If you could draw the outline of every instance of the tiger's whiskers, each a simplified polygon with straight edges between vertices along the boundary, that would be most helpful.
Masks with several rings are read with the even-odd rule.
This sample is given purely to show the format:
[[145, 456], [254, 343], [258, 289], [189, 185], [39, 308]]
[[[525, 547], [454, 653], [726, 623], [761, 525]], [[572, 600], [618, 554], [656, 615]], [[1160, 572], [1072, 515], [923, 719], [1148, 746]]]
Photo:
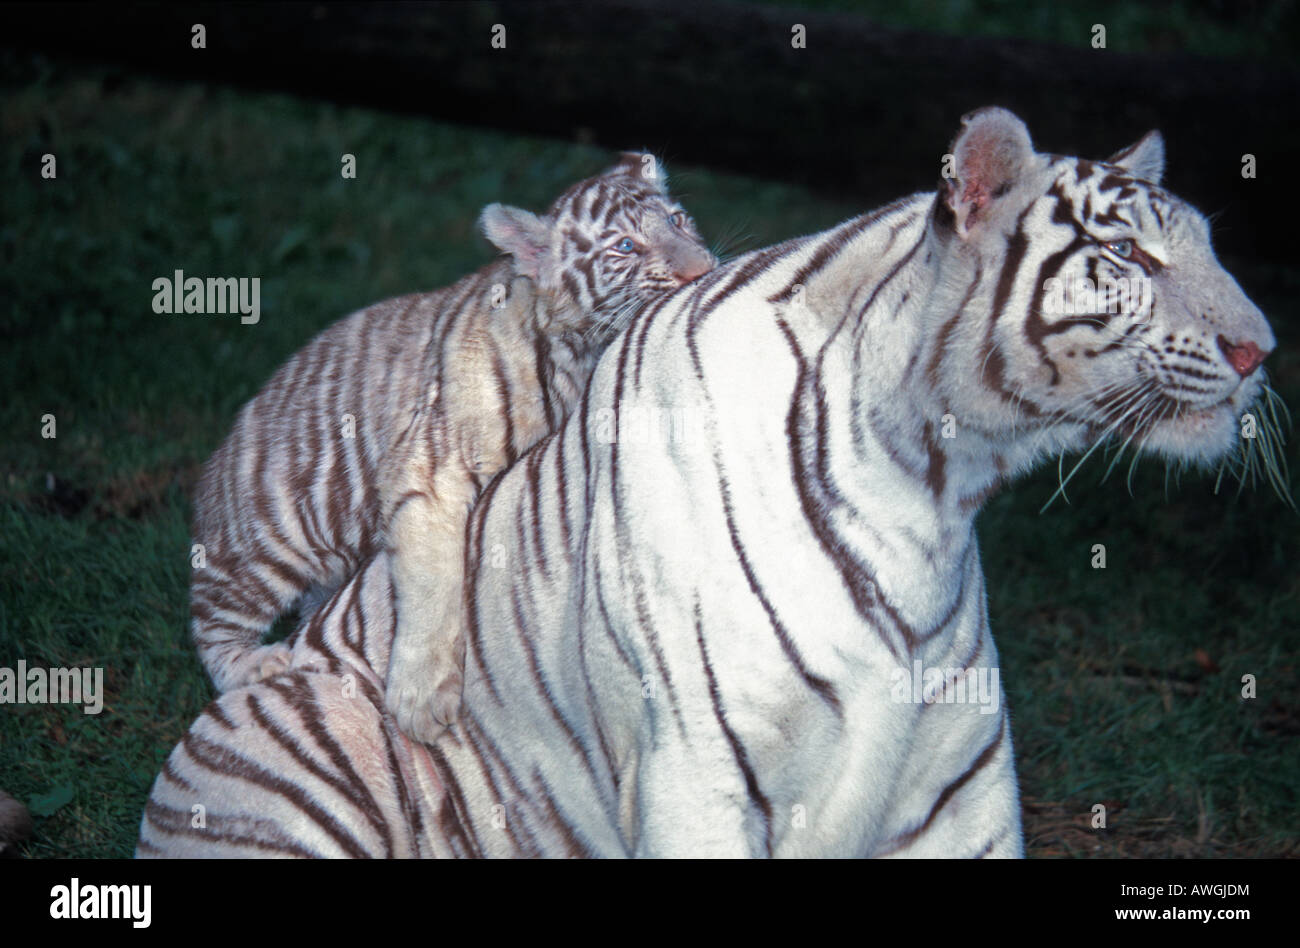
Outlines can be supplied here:
[[1255, 418], [1255, 437], [1243, 436], [1241, 449], [1225, 458], [1218, 469], [1214, 490], [1217, 495], [1225, 474], [1231, 474], [1238, 482], [1237, 494], [1242, 493], [1248, 480], [1253, 490], [1261, 479], [1266, 479], [1279, 498], [1295, 512], [1297, 507], [1290, 490], [1289, 466], [1285, 454], [1285, 432], [1292, 428], [1292, 420], [1289, 410], [1277, 392], [1265, 381], [1260, 396], [1246, 411]]
[[1068, 484], [1091, 456], [1104, 444], [1111, 435], [1136, 415], [1142, 415], [1159, 393], [1155, 384], [1150, 380], [1146, 380], [1128, 392], [1122, 392], [1113, 410], [1120, 412], [1100, 434], [1089, 449], [1085, 452], [1073, 466], [1068, 474], [1064, 474], [1064, 448], [1058, 458], [1058, 488], [1040, 510], [1040, 514], [1046, 511], [1059, 495], [1069, 504], [1065, 490]]

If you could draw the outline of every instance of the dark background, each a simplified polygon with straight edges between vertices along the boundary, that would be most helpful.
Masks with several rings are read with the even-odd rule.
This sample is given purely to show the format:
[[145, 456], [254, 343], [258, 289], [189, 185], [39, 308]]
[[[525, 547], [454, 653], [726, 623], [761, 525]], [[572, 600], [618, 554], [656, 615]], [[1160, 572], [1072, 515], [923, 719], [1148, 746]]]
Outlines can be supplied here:
[[[905, 5], [836, 3], [787, 6], [707, 0], [552, 1], [492, 3], [20, 4], [5, 11], [8, 44], [170, 76], [207, 79], [473, 124], [592, 142], [617, 150], [642, 141], [690, 163], [761, 175], [856, 197], [868, 208], [916, 188], [915, 167], [932, 167], [961, 114], [981, 104], [1000, 104], [1032, 120], [1035, 137], [1060, 153], [1102, 156], [1153, 127], [1164, 131], [1171, 155], [1168, 185], [1222, 214], [1217, 232], [1223, 251], [1288, 260], [1295, 189], [1280, 186], [1280, 172], [1300, 158], [1300, 128], [1294, 120], [1300, 81], [1293, 59], [1300, 15], [1294, 2], [1226, 2], [1195, 5], [1149, 2], [1137, 21], [1118, 4], [918, 3], [911, 8], [917, 20], [943, 27], [953, 11], [1006, 33], [1019, 10], [1022, 30], [1074, 36], [1072, 45], [1047, 44], [1004, 35], [965, 36], [886, 27], [851, 11]], [[1265, 188], [1234, 175], [1248, 152], [1279, 185]], [[196, 22], [207, 26], [207, 49], [200, 53], [179, 42]], [[1258, 58], [1211, 58], [1181, 50], [1191, 42], [1222, 56], [1247, 47]], [[506, 25], [507, 49], [493, 49], [488, 39], [495, 24]], [[796, 50], [790, 42], [792, 23], [805, 25], [808, 47]], [[1107, 26], [1106, 49], [1091, 47], [1093, 23]]]
[[[129, 855], [145, 797], [163, 759], [210, 694], [185, 633], [189, 500], [200, 465], [226, 433], [236, 410], [283, 360], [332, 320], [382, 297], [445, 285], [492, 256], [472, 228], [479, 208], [496, 199], [539, 210], [567, 184], [601, 168], [616, 149], [649, 148], [666, 157], [674, 189], [721, 250], [745, 250], [818, 229], [934, 183], [962, 113], [994, 103], [1021, 114], [1040, 149], [1101, 158], [1158, 127], [1168, 140], [1167, 187], [1209, 214], [1219, 257], [1271, 319], [1280, 344], [1266, 367], [1284, 401], [1300, 406], [1300, 273], [1295, 264], [1298, 4], [1279, 0], [1240, 3], [868, 2], [739, 3], [612, 0], [608, 3], [334, 4], [22, 4], [0, 7], [0, 371], [0, 664], [105, 666], [106, 712], [95, 719], [63, 706], [0, 707], [0, 787], [29, 804], [38, 821], [24, 855]], [[1300, 519], [1271, 489], [1145, 462], [1131, 472], [1127, 457], [1103, 483], [1109, 459], [1096, 457], [1071, 484], [1069, 499], [1039, 513], [1059, 478], [1054, 465], [990, 501], [979, 522], [993, 624], [1012, 710], [1030, 856], [1296, 856], [1300, 746]], [[149, 309], [151, 279], [174, 271], [261, 276], [263, 322], [158, 316]], [[339, 154], [357, 154], [358, 179], [339, 180]], [[58, 181], [39, 178], [42, 154], [58, 155]], [[59, 438], [38, 437], [44, 412], [57, 414]], [[1258, 698], [1241, 700], [1241, 675], [1258, 677]], [[207, 26], [207, 49], [190, 47], [191, 24]], [[1107, 545], [1107, 569], [1089, 567], [1094, 543]], [[506, 50], [489, 45], [494, 23], [507, 26]], [[1091, 48], [1093, 23], [1107, 26], [1107, 48]], [[806, 26], [807, 49], [791, 48], [792, 24]], [[1095, 804], [1107, 806], [1107, 829], [1090, 826]], [[1257, 178], [1240, 177], [1245, 153], [1256, 155]]]

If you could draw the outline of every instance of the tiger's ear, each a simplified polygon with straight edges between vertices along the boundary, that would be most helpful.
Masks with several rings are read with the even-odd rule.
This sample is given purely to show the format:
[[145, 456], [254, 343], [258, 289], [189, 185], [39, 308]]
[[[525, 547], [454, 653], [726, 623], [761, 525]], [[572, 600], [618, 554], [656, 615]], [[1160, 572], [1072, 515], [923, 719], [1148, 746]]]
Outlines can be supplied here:
[[479, 227], [486, 238], [501, 251], [513, 256], [517, 273], [536, 280], [541, 270], [542, 262], [549, 250], [550, 238], [550, 228], [547, 221], [528, 211], [494, 202], [484, 208], [479, 219]]
[[1163, 175], [1165, 163], [1165, 149], [1162, 135], [1158, 130], [1152, 130], [1135, 143], [1119, 151], [1107, 159], [1107, 163], [1123, 168], [1136, 178], [1154, 184], [1159, 184]]
[[961, 129], [951, 147], [955, 177], [947, 179], [944, 198], [955, 217], [956, 231], [963, 240], [980, 224], [993, 215], [996, 201], [1009, 191], [1031, 168], [1035, 154], [1027, 128], [1019, 118], [1005, 109], [988, 107], [963, 116]]
[[605, 176], [613, 176], [624, 175], [637, 178], [663, 193], [667, 193], [667, 172], [662, 162], [653, 153], [626, 151], [620, 154], [619, 162], [605, 172]]

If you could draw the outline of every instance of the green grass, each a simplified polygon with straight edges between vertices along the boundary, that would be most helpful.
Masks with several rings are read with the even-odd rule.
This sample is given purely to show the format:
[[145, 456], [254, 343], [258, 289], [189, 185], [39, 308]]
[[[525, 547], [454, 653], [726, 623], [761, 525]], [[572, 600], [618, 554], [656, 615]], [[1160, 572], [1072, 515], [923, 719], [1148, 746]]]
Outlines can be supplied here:
[[[1242, 855], [1296, 853], [1296, 735], [1300, 728], [1297, 617], [1300, 605], [1298, 521], [1277, 498], [1261, 493], [1235, 499], [1212, 496], [1212, 478], [1188, 479], [1165, 500], [1163, 470], [1155, 465], [1136, 477], [1131, 498], [1120, 481], [1074, 491], [1075, 507], [1039, 515], [1038, 507], [1056, 485], [1054, 469], [991, 501], [980, 519], [993, 622], [1013, 713], [1024, 795], [1046, 805], [1045, 852], [1079, 852], [1095, 849], [1125, 855]], [[1101, 838], [1058, 823], [1087, 816], [1094, 802], [1110, 808], [1108, 833]], [[1258, 678], [1258, 698], [1243, 701], [1241, 678], [1248, 673]], [[1092, 569], [1093, 544], [1106, 545], [1106, 569]]]
[[[472, 228], [479, 208], [498, 199], [540, 210], [559, 190], [609, 161], [600, 150], [328, 105], [77, 69], [36, 73], [11, 61], [3, 66], [0, 162], [7, 183], [0, 239], [0, 363], [7, 394], [0, 407], [0, 665], [103, 666], [107, 696], [102, 715], [58, 705], [0, 707], [0, 788], [41, 809], [28, 856], [119, 856], [131, 853], [145, 796], [162, 761], [211, 693], [186, 638], [187, 503], [199, 465], [225, 434], [238, 407], [312, 333], [367, 302], [448, 283], [492, 257]], [[992, 501], [980, 520], [992, 615], [1014, 719], [1032, 854], [1294, 854], [1297, 694], [1300, 521], [1267, 492], [1212, 496], [1212, 477], [1188, 477], [1165, 498], [1162, 470], [1144, 463], [1129, 496], [1120, 477], [1096, 487], [1102, 465], [1095, 459], [1070, 488], [1071, 501], [1037, 514], [1056, 482], [1047, 471]], [[866, 208], [820, 199], [784, 185], [672, 166], [675, 186], [707, 234], [749, 248], [822, 228]], [[193, 275], [248, 275], [262, 278], [262, 320], [246, 327], [235, 318], [154, 315], [150, 282], [179, 268]], [[1281, 351], [1271, 362], [1283, 397], [1300, 406], [1295, 272], [1233, 269], [1277, 327]], [[1110, 807], [1109, 830], [1100, 835], [1077, 826], [1097, 801]], [[1237, 697], [1244, 672], [1259, 676], [1259, 698], [1245, 703]], [[1107, 544], [1108, 569], [1090, 569], [1092, 544]], [[40, 155], [58, 158], [57, 180], [39, 178]], [[338, 176], [343, 153], [357, 155], [358, 179]], [[41, 415], [57, 416], [58, 438], [41, 439]], [[1207, 672], [1195, 661], [1198, 648], [1221, 670]]]

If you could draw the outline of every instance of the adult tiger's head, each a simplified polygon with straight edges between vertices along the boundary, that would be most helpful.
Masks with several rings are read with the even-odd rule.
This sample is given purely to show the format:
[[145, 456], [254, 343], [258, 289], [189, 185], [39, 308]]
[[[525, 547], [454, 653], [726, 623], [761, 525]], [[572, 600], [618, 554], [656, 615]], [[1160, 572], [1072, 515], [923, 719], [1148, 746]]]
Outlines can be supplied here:
[[513, 256], [516, 273], [533, 279], [550, 304], [551, 316], [563, 329], [599, 330], [610, 335], [622, 328], [643, 304], [703, 275], [718, 262], [702, 241], [690, 216], [668, 195], [663, 167], [652, 155], [627, 152], [615, 166], [566, 190], [543, 216], [499, 204], [487, 205], [480, 218], [481, 230], [494, 245]]
[[942, 291], [955, 304], [988, 313], [990, 318], [952, 327], [953, 336], [966, 332], [965, 345], [941, 339], [935, 361], [996, 396], [963, 400], [987, 431], [1075, 426], [1079, 441], [1096, 443], [1110, 435], [1180, 462], [1213, 463], [1229, 457], [1242, 440], [1242, 415], [1265, 387], [1260, 366], [1275, 344], [1267, 320], [1215, 258], [1206, 221], [1194, 208], [1159, 187], [1164, 163], [1163, 138], [1155, 131], [1103, 162], [1036, 153], [1024, 123], [1004, 109], [988, 108], [967, 115], [951, 149], [950, 170], [935, 205], [932, 229], [941, 245]]

